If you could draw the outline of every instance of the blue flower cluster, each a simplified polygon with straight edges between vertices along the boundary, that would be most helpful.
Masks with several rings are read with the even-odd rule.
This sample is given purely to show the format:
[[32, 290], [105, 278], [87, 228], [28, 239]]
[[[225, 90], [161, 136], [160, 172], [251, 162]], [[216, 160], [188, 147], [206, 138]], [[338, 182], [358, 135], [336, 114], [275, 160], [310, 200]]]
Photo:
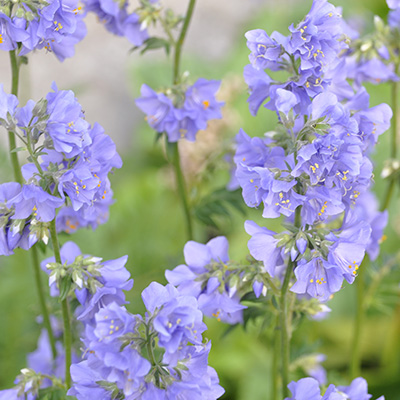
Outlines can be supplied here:
[[[175, 399], [178, 394], [183, 399], [217, 399], [225, 391], [219, 386], [217, 374], [207, 363], [211, 343], [203, 344], [202, 333], [207, 329], [202, 320], [202, 315], [195, 297], [181, 294], [171, 285], [163, 286], [154, 282], [142, 292], [142, 298], [147, 310], [146, 317], [130, 314], [122, 304], [126, 304], [124, 290], [129, 290], [133, 284], [125, 267], [126, 257], [102, 263], [100, 259], [88, 256], [82, 256], [78, 247], [70, 241], [64, 245], [61, 251], [62, 261], [65, 267], [77, 271], [77, 265], [85, 265], [88, 274], [82, 279], [72, 272], [72, 276], [76, 285], [75, 294], [81, 305], [76, 310], [77, 319], [83, 322], [84, 330], [82, 337], [84, 348], [83, 360], [72, 365], [71, 372], [74, 383], [68, 394], [76, 396], [78, 400], [91, 399], [94, 393], [103, 399], [112, 399], [119, 393], [124, 395], [126, 399]], [[47, 259], [42, 264], [53, 270], [50, 277], [53, 294], [57, 292], [57, 275], [53, 265], [55, 259]], [[94, 279], [96, 283], [88, 284], [88, 279]]]
[[[56, 263], [54, 257], [44, 260], [40, 266], [49, 274], [49, 283], [52, 296], [59, 296], [65, 279], [71, 282], [66, 296], [75, 296], [80, 305], [74, 311], [75, 317], [81, 322], [80, 335], [83, 346], [82, 361], [74, 354], [71, 369], [73, 384], [68, 394], [80, 400], [90, 399], [95, 395], [104, 400], [117, 398], [151, 400], [182, 399], [215, 400], [224, 393], [215, 370], [208, 365], [208, 357], [211, 347], [211, 342], [203, 342], [203, 332], [207, 329], [197, 300], [194, 296], [182, 294], [171, 283], [166, 286], [153, 282], [142, 293], [142, 298], [147, 311], [144, 317], [132, 314], [123, 306], [127, 303], [124, 291], [132, 289], [133, 282], [125, 265], [128, 257], [103, 262], [100, 258], [83, 255], [76, 243], [68, 242], [61, 247], [61, 264]], [[37, 350], [28, 356], [28, 367], [16, 381], [18, 387], [0, 392], [0, 399], [37, 399], [38, 389], [51, 386], [58, 378], [62, 378], [64, 370], [64, 350], [57, 342], [57, 358], [53, 360], [46, 331], [41, 334]], [[53, 320], [56, 338], [62, 333], [57, 328], [57, 321]]]
[[[322, 396], [318, 381], [312, 378], [304, 378], [296, 382], [291, 382], [288, 387], [293, 395], [289, 398], [284, 399], [287, 400], [360, 400], [367, 400], [372, 397], [368, 393], [368, 386], [366, 381], [362, 378], [355, 378], [349, 386], [340, 386], [336, 387], [331, 383]], [[378, 400], [384, 400], [384, 396], [380, 396]]]
[[[122, 162], [111, 139], [98, 124], [91, 126], [84, 118], [82, 108], [72, 91], [58, 90], [54, 84], [53, 91], [37, 103], [31, 100], [23, 107], [17, 107], [18, 101], [15, 96], [6, 94], [0, 85], [0, 125], [19, 136], [30, 156], [30, 162], [22, 166], [22, 173], [25, 181], [23, 185], [11, 182], [0, 185], [0, 255], [10, 255], [15, 247], [29, 248], [38, 240], [48, 241], [47, 223], [57, 218], [57, 229], [69, 233], [81, 227], [96, 227], [107, 220], [109, 207], [113, 200], [108, 175], [113, 168], [121, 168]], [[60, 210], [56, 217], [56, 209]]]
[[79, 0], [48, 0], [34, 8], [32, 2], [10, 2], [10, 7], [8, 13], [4, 7], [0, 13], [0, 49], [6, 51], [15, 50], [20, 48], [19, 55], [25, 55], [33, 50], [45, 48], [48, 52], [54, 52], [58, 59], [62, 61], [66, 58], [74, 56], [74, 46], [85, 37], [87, 32], [83, 17], [82, 8], [79, 4]]
[[93, 12], [98, 18], [100, 22], [104, 24], [108, 31], [118, 36], [125, 36], [134, 46], [141, 46], [145, 40], [149, 37], [146, 29], [142, 25], [138, 14], [134, 12], [128, 14], [128, 1], [106, 0], [83, 0], [84, 8], [85, 12]]
[[[362, 200], [372, 196], [368, 192], [372, 179], [372, 165], [369, 156], [380, 135], [388, 129], [392, 113], [390, 107], [384, 104], [369, 108], [369, 97], [365, 88], [350, 84], [342, 67], [341, 53], [347, 49], [346, 26], [341, 18], [340, 11], [325, 0], [314, 0], [311, 11], [297, 27], [290, 26], [290, 34], [287, 38], [275, 32], [270, 38], [263, 30], [249, 31], [247, 35], [251, 64], [245, 68], [245, 79], [250, 89], [249, 105], [252, 113], [256, 114], [261, 105], [269, 98], [265, 107], [276, 112], [280, 122], [277, 131], [268, 133], [264, 138], [250, 137], [242, 130], [237, 136], [237, 148], [234, 160], [236, 164], [236, 179], [243, 191], [244, 200], [250, 208], [264, 204], [263, 218], [286, 217], [290, 224], [297, 223], [294, 230], [278, 234], [249, 221], [245, 228], [252, 237], [249, 243], [249, 251], [255, 259], [264, 262], [265, 270], [273, 277], [281, 277], [289, 256], [297, 264], [295, 275], [297, 281], [290, 290], [300, 294], [306, 294], [322, 301], [328, 300], [332, 294], [341, 289], [343, 280], [353, 283], [367, 248], [373, 258], [377, 257], [381, 238], [387, 216], [370, 207], [364, 209]], [[283, 82], [273, 80], [265, 71], [265, 69], [286, 71], [288, 78]]]
[[197, 298], [200, 310], [208, 317], [213, 317], [220, 321], [232, 324], [243, 322], [242, 310], [247, 307], [240, 304], [240, 296], [238, 292], [239, 281], [235, 285], [230, 285], [229, 278], [234, 275], [229, 269], [228, 242], [225, 237], [216, 237], [208, 242], [206, 245], [191, 241], [187, 242], [184, 248], [184, 253], [186, 265], [179, 265], [173, 271], [166, 270], [166, 277], [168, 282], [174, 285], [182, 295], [189, 295]]
[[136, 100], [136, 104], [146, 115], [146, 120], [151, 127], [156, 131], [160, 133], [166, 133], [169, 142], [177, 142], [180, 138], [185, 138], [190, 141], [195, 141], [197, 131], [206, 129], [209, 120], [222, 118], [221, 109], [224, 103], [217, 101], [215, 97], [221, 83], [220, 81], [208, 80], [200, 78], [193, 85], [186, 88], [184, 93], [179, 96], [171, 90], [165, 94], [156, 92], [148, 86], [144, 84], [141, 89], [141, 97]]

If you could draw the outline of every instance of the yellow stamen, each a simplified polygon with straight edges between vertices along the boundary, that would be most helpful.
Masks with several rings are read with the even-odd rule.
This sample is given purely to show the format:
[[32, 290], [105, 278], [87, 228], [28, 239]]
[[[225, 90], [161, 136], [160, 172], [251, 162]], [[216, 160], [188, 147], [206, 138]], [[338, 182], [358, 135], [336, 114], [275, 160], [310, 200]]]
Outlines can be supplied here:
[[204, 100], [202, 103], [204, 107], [205, 110], [209, 108], [210, 104], [211, 103], [207, 100]]

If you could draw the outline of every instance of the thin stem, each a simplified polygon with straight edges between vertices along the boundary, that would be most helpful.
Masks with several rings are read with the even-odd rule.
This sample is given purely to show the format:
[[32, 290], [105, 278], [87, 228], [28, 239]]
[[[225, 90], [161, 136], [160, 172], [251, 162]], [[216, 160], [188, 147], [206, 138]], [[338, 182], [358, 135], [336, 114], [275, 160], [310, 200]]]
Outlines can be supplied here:
[[179, 193], [184, 211], [186, 222], [186, 227], [188, 240], [193, 239], [192, 218], [187, 197], [186, 191], [186, 187], [184, 177], [181, 168], [180, 163], [180, 159], [178, 143], [177, 142], [173, 143], [169, 143], [173, 152], [173, 157], [172, 161], [174, 166], [178, 191]]
[[363, 328], [365, 309], [365, 272], [369, 265], [368, 255], [362, 264], [361, 264], [357, 278], [356, 291], [357, 300], [356, 301], [356, 314], [354, 322], [354, 331], [351, 352], [350, 377], [353, 379], [360, 376], [361, 370], [361, 335]]
[[55, 359], [57, 355], [54, 336], [45, 299], [43, 287], [41, 277], [41, 273], [39, 261], [38, 254], [36, 246], [33, 246], [30, 251], [31, 251], [32, 263], [34, 269], [35, 281], [38, 293], [39, 301], [42, 313], [43, 319], [43, 324], [48, 333], [48, 336], [51, 348], [53, 359]]
[[280, 341], [279, 320], [279, 315], [276, 320], [274, 332], [274, 348], [272, 362], [272, 400], [279, 400], [279, 396], [278, 392], [279, 388], [278, 382], [279, 384], [279, 359], [278, 355], [280, 351]]
[[[186, 187], [184, 177], [181, 169], [178, 143], [169, 143], [173, 152], [173, 162], [178, 190], [182, 203], [186, 220], [186, 225], [188, 240], [193, 239], [192, 219], [188, 201], [187, 198]], [[173, 68], [173, 83], [176, 84], [179, 82], [179, 75], [181, 55], [183, 45], [186, 35], [193, 13], [196, 0], [190, 0], [181, 31], [178, 39], [175, 43], [175, 50]]]
[[288, 321], [287, 299], [287, 295], [291, 276], [293, 271], [293, 264], [291, 260], [289, 260], [281, 290], [280, 305], [280, 314], [281, 342], [281, 356], [282, 368], [281, 372], [282, 378], [282, 387], [283, 397], [289, 397], [289, 392], [287, 386], [289, 383], [289, 376], [290, 354], [290, 339]]
[[[64, 340], [65, 362], [65, 383], [68, 389], [71, 387], [71, 379], [70, 372], [71, 360], [72, 338], [71, 331], [70, 314], [68, 300], [66, 297], [65, 299], [61, 301], [63, 322], [64, 330]], [[62, 264], [60, 250], [56, 228], [55, 218], [50, 224], [49, 230], [53, 246], [53, 249], [56, 262]]]
[[388, 186], [386, 192], [384, 199], [381, 206], [381, 211], [382, 211], [386, 210], [389, 206], [394, 190], [395, 186], [395, 179], [391, 178]]
[[[396, 160], [398, 145], [397, 147], [398, 123], [398, 106], [399, 86], [399, 82], [395, 81], [391, 83], [391, 101], [393, 112], [393, 116], [391, 122], [392, 131], [391, 132], [391, 158]], [[389, 207], [391, 199], [393, 195], [395, 187], [395, 178], [391, 175], [389, 182], [383, 202], [382, 201], [381, 211], [385, 210]], [[395, 70], [397, 75], [399, 71], [399, 64], [396, 64]]]
[[38, 170], [39, 173], [42, 177], [44, 174], [43, 170], [40, 165], [40, 164], [37, 159], [37, 158], [34, 153], [34, 150], [32, 146], [31, 133], [29, 129], [28, 129], [26, 133], [27, 133], [27, 149], [34, 164]]
[[72, 337], [71, 332], [70, 315], [69, 306], [67, 298], [61, 302], [64, 331], [64, 338], [65, 360], [65, 383], [68, 389], [71, 387], [71, 380], [70, 369], [72, 358], [71, 360]]
[[[290, 311], [288, 307], [288, 291], [291, 277], [294, 269], [297, 263], [292, 261], [290, 257], [289, 258], [288, 265], [285, 274], [283, 283], [281, 288], [279, 317], [281, 333], [281, 364], [282, 386], [282, 395], [284, 398], [289, 397], [289, 391], [288, 387], [289, 381], [290, 354], [291, 324], [291, 320]], [[301, 226], [301, 207], [297, 207], [295, 213], [294, 225], [298, 228]]]
[[146, 324], [146, 335], [147, 339], [146, 346], [149, 358], [150, 358], [150, 361], [153, 366], [157, 366], [158, 365], [155, 359], [155, 358], [153, 350], [152, 341], [153, 339], [150, 334], [150, 330], [149, 327], [150, 323]]
[[174, 64], [173, 73], [173, 78], [174, 84], [177, 84], [179, 80], [180, 61], [182, 48], [186, 35], [193, 13], [196, 1], [197, 0], [190, 0], [180, 35], [176, 43], [175, 48]]
[[[399, 85], [397, 81], [393, 81], [392, 84], [392, 88], [391, 99], [393, 112], [392, 125], [391, 148], [391, 157], [394, 159], [398, 158], [397, 157], [397, 135], [398, 123], [397, 119], [398, 107], [398, 103]], [[399, 64], [396, 64], [395, 71], [397, 75], [399, 68]]]
[[[22, 182], [23, 180], [18, 158], [18, 154], [14, 151], [16, 148], [16, 141], [15, 134], [9, 130], [8, 134], [9, 142], [10, 157], [15, 179], [19, 182]], [[9, 52], [10, 54], [10, 58], [12, 74], [12, 78], [11, 93], [18, 97], [19, 72], [19, 65], [15, 51], [15, 50]]]

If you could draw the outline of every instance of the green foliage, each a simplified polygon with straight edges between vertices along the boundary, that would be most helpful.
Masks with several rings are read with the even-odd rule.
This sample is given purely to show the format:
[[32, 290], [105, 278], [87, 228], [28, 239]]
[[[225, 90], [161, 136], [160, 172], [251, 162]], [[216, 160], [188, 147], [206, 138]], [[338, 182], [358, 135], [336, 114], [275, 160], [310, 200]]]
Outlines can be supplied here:
[[232, 214], [230, 210], [230, 207], [237, 210], [242, 216], [246, 215], [246, 211], [241, 194], [241, 190], [229, 191], [223, 187], [214, 191], [201, 199], [200, 203], [194, 207], [194, 213], [197, 219], [204, 224], [218, 229], [220, 225], [218, 221], [222, 218], [232, 218]]

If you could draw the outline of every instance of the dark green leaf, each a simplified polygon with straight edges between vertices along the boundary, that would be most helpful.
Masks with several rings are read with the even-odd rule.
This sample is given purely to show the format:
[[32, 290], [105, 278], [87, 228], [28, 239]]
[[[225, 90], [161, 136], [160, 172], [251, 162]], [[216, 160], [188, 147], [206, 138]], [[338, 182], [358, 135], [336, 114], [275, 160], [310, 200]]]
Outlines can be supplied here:
[[160, 48], [164, 48], [166, 52], [167, 55], [169, 55], [170, 49], [170, 43], [166, 40], [162, 38], [155, 37], [151, 37], [144, 42], [144, 48], [141, 50], [141, 54], [143, 54], [149, 50], [159, 49]]

